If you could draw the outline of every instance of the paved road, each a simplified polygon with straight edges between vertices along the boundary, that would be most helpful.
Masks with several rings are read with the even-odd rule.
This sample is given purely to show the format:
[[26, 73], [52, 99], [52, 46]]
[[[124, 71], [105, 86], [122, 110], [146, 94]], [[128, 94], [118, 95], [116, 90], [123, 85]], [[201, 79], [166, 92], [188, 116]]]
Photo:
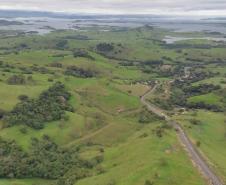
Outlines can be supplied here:
[[146, 101], [146, 97], [150, 94], [154, 92], [158, 85], [156, 85], [145, 94], [141, 97], [141, 102], [145, 105], [147, 106], [148, 110], [154, 113], [159, 116], [164, 117], [166, 121], [168, 121], [175, 129], [179, 138], [181, 143], [183, 144], [191, 159], [196, 166], [207, 180], [208, 180], [209, 184], [214, 185], [223, 185], [219, 177], [217, 177], [213, 171], [208, 165], [205, 160], [204, 160], [196, 149], [196, 148], [192, 143], [181, 126], [177, 122], [172, 120], [169, 116], [164, 113], [164, 111], [152, 104]]

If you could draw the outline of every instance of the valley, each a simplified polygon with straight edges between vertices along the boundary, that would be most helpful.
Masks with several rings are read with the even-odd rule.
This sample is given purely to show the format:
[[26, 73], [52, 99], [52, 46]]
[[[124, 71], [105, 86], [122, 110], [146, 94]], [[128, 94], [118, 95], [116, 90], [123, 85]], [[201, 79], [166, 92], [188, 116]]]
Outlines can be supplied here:
[[[215, 185], [226, 183], [225, 127], [226, 115], [226, 44], [224, 40], [210, 39], [204, 39], [209, 37], [224, 38], [226, 33], [211, 33], [203, 31], [177, 32], [159, 27], [145, 24], [137, 26], [99, 25], [88, 24], [89, 26], [77, 29], [63, 29], [57, 28], [41, 34], [34, 32], [26, 33], [16, 30], [0, 30], [0, 185], [156, 185], [204, 185], [209, 183], [206, 175], [193, 163], [204, 163], [204, 173], [210, 173], [216, 181]], [[198, 156], [198, 161], [192, 161], [183, 142], [177, 137], [186, 133], [185, 143], [189, 138], [189, 144]], [[190, 38], [167, 43], [164, 37], [179, 37]], [[169, 118], [177, 122], [176, 126], [180, 131], [175, 130], [175, 125], [169, 125]], [[157, 113], [149, 105], [156, 107], [161, 112]], [[155, 89], [146, 95], [151, 87]]]

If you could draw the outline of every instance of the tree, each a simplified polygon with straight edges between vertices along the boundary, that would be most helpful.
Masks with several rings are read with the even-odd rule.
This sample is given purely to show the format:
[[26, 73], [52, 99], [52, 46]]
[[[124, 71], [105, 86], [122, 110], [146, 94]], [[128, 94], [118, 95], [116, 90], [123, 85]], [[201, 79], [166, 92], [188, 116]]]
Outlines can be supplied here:
[[20, 101], [27, 101], [28, 100], [28, 96], [26, 95], [19, 95], [18, 98]]
[[59, 49], [65, 49], [67, 47], [68, 43], [68, 41], [66, 40], [61, 40], [56, 44], [56, 48]]

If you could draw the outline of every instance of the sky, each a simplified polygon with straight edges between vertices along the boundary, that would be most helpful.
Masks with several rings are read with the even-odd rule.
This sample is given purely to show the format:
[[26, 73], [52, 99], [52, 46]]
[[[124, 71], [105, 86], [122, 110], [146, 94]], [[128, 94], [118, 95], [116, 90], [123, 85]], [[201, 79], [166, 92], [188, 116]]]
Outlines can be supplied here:
[[226, 0], [0, 0], [0, 9], [26, 10], [49, 11], [59, 12], [76, 13], [87, 13], [110, 14], [154, 14], [173, 15], [206, 16], [226, 16]]

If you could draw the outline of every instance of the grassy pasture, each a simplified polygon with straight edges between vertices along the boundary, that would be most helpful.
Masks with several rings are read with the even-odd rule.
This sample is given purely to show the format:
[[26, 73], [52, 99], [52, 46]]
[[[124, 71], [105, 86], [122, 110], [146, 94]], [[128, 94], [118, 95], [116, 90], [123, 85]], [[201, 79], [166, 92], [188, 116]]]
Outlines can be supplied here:
[[[226, 116], [222, 113], [217, 113], [206, 111], [201, 110], [196, 113], [188, 113], [184, 115], [177, 116], [178, 121], [182, 124], [187, 131], [190, 136], [195, 144], [198, 140], [201, 144], [200, 145], [200, 149], [205, 155], [210, 163], [217, 171], [224, 180], [226, 180], [225, 178], [226, 172], [226, 166], [225, 161], [226, 151], [224, 146], [226, 142], [225, 138], [226, 128], [225, 124]], [[192, 125], [189, 120], [192, 120], [190, 119], [195, 119], [200, 121], [202, 122], [198, 125]]]
[[[105, 172], [79, 181], [78, 185], [133, 185], [144, 185], [147, 179], [159, 185], [181, 185], [204, 185], [205, 183], [199, 173], [193, 166], [177, 139], [174, 130], [167, 130], [162, 138], [156, 137], [155, 128], [165, 123], [159, 121], [144, 125], [138, 123], [138, 119], [134, 113], [140, 111], [141, 105], [139, 97], [147, 91], [148, 86], [140, 83], [133, 85], [129, 84], [139, 81], [153, 80], [157, 79], [164, 84], [172, 77], [159, 76], [158, 79], [155, 73], [143, 73], [139, 66], [123, 66], [118, 63], [124, 60], [135, 60], [139, 62], [162, 60], [163, 55], [172, 59], [163, 62], [174, 65], [174, 60], [181, 63], [185, 61], [183, 54], [173, 49], [165, 49], [155, 40], [163, 38], [166, 31], [146, 27], [131, 30], [102, 32], [95, 28], [81, 34], [87, 36], [91, 40], [82, 40], [68, 39], [68, 36], [80, 35], [80, 32], [68, 31], [61, 31], [42, 36], [33, 36], [4, 39], [0, 40], [3, 47], [7, 47], [11, 53], [1, 55], [0, 60], [15, 67], [8, 72], [0, 71], [5, 74], [0, 76], [0, 108], [9, 111], [19, 102], [18, 96], [24, 94], [32, 98], [38, 97], [41, 92], [46, 89], [55, 81], [60, 81], [64, 83], [67, 89], [72, 95], [70, 102], [75, 109], [73, 113], [66, 112], [69, 119], [46, 123], [45, 128], [41, 130], [27, 128], [27, 133], [21, 133], [22, 126], [17, 126], [6, 128], [0, 127], [0, 137], [9, 140], [15, 140], [24, 150], [29, 151], [32, 137], [40, 138], [44, 135], [48, 135], [59, 145], [65, 147], [72, 147], [92, 142], [93, 146], [86, 146], [79, 154], [85, 158], [91, 158], [99, 154], [99, 147], [104, 147], [104, 160], [102, 165]], [[45, 74], [33, 71], [32, 76], [35, 84], [17, 85], [9, 85], [5, 82], [12, 74], [22, 74], [20, 67], [30, 67], [34, 65], [44, 67], [50, 71]], [[93, 47], [102, 42], [111, 42], [123, 45], [122, 52], [115, 54], [115, 60], [96, 53]], [[87, 69], [88, 68], [98, 71], [100, 75], [93, 78], [80, 78], [64, 75], [64, 70], [71, 65]], [[49, 184], [53, 181], [35, 179], [0, 179], [0, 185], [34, 185]], [[207, 128], [202, 139], [207, 139], [211, 147], [216, 141], [212, 141], [208, 134], [213, 138], [219, 128], [221, 130], [219, 139], [223, 140], [223, 129], [222, 122], [224, 118], [222, 114], [213, 115], [209, 121], [215, 117], [218, 122], [214, 129]], [[94, 58], [93, 60], [82, 57], [73, 58], [73, 51], [77, 48], [85, 49]], [[224, 159], [225, 152], [220, 148], [221, 140], [214, 149], [222, 152], [214, 162], [223, 168], [222, 173], [225, 174], [224, 164], [219, 164], [220, 159]], [[197, 97], [198, 100], [214, 102], [218, 100], [216, 96], [212, 94], [204, 97]], [[56, 48], [56, 43], [62, 39], [68, 40], [68, 46], [61, 50]], [[214, 152], [202, 141], [203, 150], [209, 152], [210, 159], [214, 158]], [[21, 49], [15, 54], [15, 47], [25, 42], [31, 49]], [[62, 68], [49, 67], [49, 63], [58, 62], [62, 64]], [[188, 50], [195, 57], [200, 55], [201, 50]], [[221, 83], [222, 75], [219, 79], [207, 80], [212, 83]], [[164, 96], [165, 92], [161, 90], [161, 94], [156, 94], [153, 96]], [[211, 51], [213, 55], [217, 55], [219, 51]], [[205, 113], [200, 112], [200, 120]], [[4, 124], [0, 120], [0, 125]], [[52, 78], [53, 82], [48, 79]]]
[[219, 96], [213, 93], [210, 93], [208, 94], [197, 96], [190, 97], [188, 100], [189, 103], [194, 103], [203, 102], [207, 104], [216, 105], [220, 105], [222, 104], [221, 99], [223, 99]]
[[[139, 130], [123, 143], [106, 149], [105, 153], [103, 166], [106, 171], [105, 173], [89, 178], [82, 180], [77, 183], [79, 185], [103, 185], [111, 183], [115, 183], [121, 185], [141, 185], [145, 183], [145, 180], [149, 180], [154, 183], [163, 185], [168, 184], [182, 184], [180, 183], [191, 185], [200, 185], [205, 184], [203, 180], [201, 180], [197, 171], [197, 170], [192, 167], [191, 163], [187, 157], [181, 146], [178, 142], [173, 131], [168, 132], [162, 139], [157, 138], [152, 132], [152, 130], [155, 126], [155, 124]], [[145, 132], [148, 136], [143, 138], [142, 136]]]

